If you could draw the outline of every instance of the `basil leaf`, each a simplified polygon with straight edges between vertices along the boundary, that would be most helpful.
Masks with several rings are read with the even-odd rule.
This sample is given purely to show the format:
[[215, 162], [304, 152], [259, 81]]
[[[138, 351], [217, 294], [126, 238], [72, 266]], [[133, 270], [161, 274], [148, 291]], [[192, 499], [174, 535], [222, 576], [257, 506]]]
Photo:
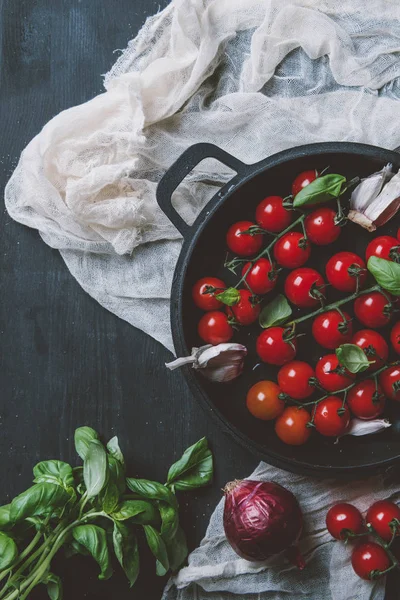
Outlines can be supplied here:
[[46, 578], [45, 583], [47, 588], [47, 592], [50, 600], [62, 600], [63, 596], [62, 582], [60, 578], [56, 575], [52, 573], [49, 573]]
[[68, 464], [62, 461], [54, 460], [47, 460], [39, 463], [34, 467], [33, 472], [35, 478], [33, 483], [51, 483], [59, 485], [67, 489], [74, 486], [74, 481], [72, 467]]
[[11, 518], [10, 512], [11, 504], [9, 504], [0, 507], [0, 530], [6, 530], [12, 527], [13, 526], [13, 522]]
[[278, 325], [285, 323], [292, 313], [292, 310], [286, 298], [283, 294], [278, 294], [273, 300], [262, 309], [259, 318], [259, 323], [261, 327], [266, 328]]
[[174, 537], [169, 539], [165, 539], [169, 560], [170, 568], [174, 571], [178, 570], [183, 564], [188, 554], [188, 551], [185, 534], [182, 528], [179, 526], [176, 533]]
[[167, 478], [167, 485], [173, 485], [175, 489], [182, 490], [197, 488], [206, 485], [212, 480], [213, 472], [213, 460], [211, 451], [209, 450], [206, 438], [202, 438], [196, 443], [187, 449], [179, 460], [170, 467]]
[[119, 501], [120, 494], [118, 489], [115, 483], [109, 482], [106, 486], [101, 495], [101, 505], [104, 512], [108, 514], [113, 512], [117, 508]]
[[76, 429], [74, 437], [76, 451], [83, 461], [85, 460], [89, 445], [92, 440], [97, 440], [99, 436], [95, 430], [90, 427], [85, 426]]
[[92, 498], [100, 493], [106, 483], [107, 475], [107, 456], [103, 444], [98, 440], [92, 440], [88, 446], [86, 456], [84, 463], [83, 472], [84, 481], [86, 486], [88, 498]]
[[75, 527], [72, 531], [73, 538], [87, 550], [99, 565], [101, 571], [98, 578], [102, 580], [110, 578], [112, 574], [112, 570], [106, 536], [106, 531], [97, 525], [87, 524]]
[[378, 284], [384, 289], [396, 296], [400, 296], [400, 264], [384, 259], [375, 256], [371, 256], [368, 261], [367, 268], [374, 277]]
[[160, 564], [156, 570], [157, 575], [164, 575], [168, 571], [169, 567], [169, 563], [167, 551], [165, 544], [161, 536], [155, 528], [150, 525], [144, 525], [143, 527], [148, 545], [151, 551], [157, 560]]
[[113, 457], [108, 455], [108, 462], [109, 480], [116, 484], [120, 494], [124, 493], [126, 488], [125, 477], [125, 469], [122, 463]]
[[130, 587], [132, 587], [136, 581], [139, 573], [139, 550], [136, 536], [123, 524], [118, 522], [114, 523], [113, 536], [113, 545], [115, 554], [130, 583]]
[[217, 299], [224, 304], [228, 306], [232, 306], [238, 303], [240, 299], [240, 291], [235, 288], [228, 288], [221, 293], [215, 294], [215, 298]]
[[32, 516], [41, 515], [47, 515], [52, 513], [55, 509], [63, 506], [68, 502], [70, 498], [67, 492], [60, 485], [49, 483], [40, 483], [33, 486], [12, 500], [10, 514], [11, 520], [15, 522]]
[[177, 531], [179, 524], [179, 517], [178, 512], [176, 508], [164, 503], [160, 502], [159, 506], [159, 510], [161, 518], [161, 534], [164, 540], [174, 537]]
[[358, 346], [354, 344], [343, 344], [336, 349], [336, 355], [338, 359], [340, 364], [346, 368], [349, 371], [354, 374], [367, 370], [370, 364], [367, 357], [362, 349]]
[[106, 446], [108, 451], [112, 457], [118, 461], [123, 465], [124, 465], [124, 458], [121, 450], [120, 449], [118, 442], [118, 438], [119, 437], [115, 436], [114, 437], [110, 439]]
[[11, 565], [17, 557], [18, 553], [17, 546], [13, 539], [3, 532], [0, 532], [0, 569], [4, 569]]
[[106, 484], [100, 493], [99, 499], [103, 509], [106, 513], [110, 513], [117, 509], [120, 496], [125, 490], [125, 470], [123, 465], [118, 460], [111, 456], [107, 456], [108, 468], [108, 479]]
[[326, 202], [338, 198], [343, 189], [347, 179], [343, 176], [338, 174], [328, 174], [317, 178], [301, 190], [294, 198], [293, 207], [295, 208], [303, 206], [312, 206]]
[[144, 513], [151, 518], [155, 517], [156, 512], [153, 506], [149, 502], [142, 500], [126, 500], [120, 504], [118, 510], [112, 512], [110, 516], [115, 520], [119, 521], [123, 521], [131, 518], [136, 516], [141, 513]]
[[157, 482], [143, 479], [127, 478], [126, 481], [127, 487], [137, 495], [146, 499], [159, 500], [166, 502], [178, 509], [178, 504], [175, 496], [167, 487]]

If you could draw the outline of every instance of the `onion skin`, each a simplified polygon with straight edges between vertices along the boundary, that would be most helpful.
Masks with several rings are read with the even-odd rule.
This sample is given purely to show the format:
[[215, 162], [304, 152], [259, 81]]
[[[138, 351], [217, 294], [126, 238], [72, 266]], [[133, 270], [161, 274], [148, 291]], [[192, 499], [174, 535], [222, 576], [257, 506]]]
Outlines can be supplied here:
[[298, 552], [294, 548], [301, 534], [303, 521], [301, 509], [294, 495], [283, 487], [275, 483], [246, 480], [229, 483], [225, 489], [225, 502], [223, 522], [226, 536], [234, 551], [241, 557], [250, 561], [263, 561], [274, 555], [286, 551], [289, 558], [293, 560], [299, 568], [304, 568], [304, 562]]

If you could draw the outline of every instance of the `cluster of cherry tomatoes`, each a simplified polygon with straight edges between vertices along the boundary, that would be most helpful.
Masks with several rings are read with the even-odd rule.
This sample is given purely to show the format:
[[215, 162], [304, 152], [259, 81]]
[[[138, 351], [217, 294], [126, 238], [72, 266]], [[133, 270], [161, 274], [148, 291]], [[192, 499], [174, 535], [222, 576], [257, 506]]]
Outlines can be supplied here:
[[386, 500], [376, 502], [369, 508], [364, 519], [356, 507], [347, 503], [340, 503], [333, 506], [328, 512], [326, 518], [326, 525], [330, 534], [337, 540], [362, 539], [353, 547], [351, 560], [354, 571], [360, 578], [368, 580], [375, 579], [381, 576], [387, 571], [392, 568], [398, 567], [399, 550], [396, 538], [400, 530], [400, 508], [393, 502]]

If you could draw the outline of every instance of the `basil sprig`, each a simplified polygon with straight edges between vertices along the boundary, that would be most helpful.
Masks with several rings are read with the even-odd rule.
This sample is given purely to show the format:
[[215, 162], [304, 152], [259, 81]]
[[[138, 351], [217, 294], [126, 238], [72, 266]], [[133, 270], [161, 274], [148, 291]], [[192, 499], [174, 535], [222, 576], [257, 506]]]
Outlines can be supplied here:
[[340, 364], [344, 367], [350, 372], [354, 374], [362, 372], [368, 369], [370, 363], [366, 355], [362, 349], [358, 346], [354, 344], [343, 344], [336, 349], [336, 355]]
[[375, 256], [371, 256], [368, 261], [367, 266], [368, 269], [378, 283], [383, 289], [396, 296], [400, 296], [400, 264], [384, 259]]
[[337, 174], [328, 174], [317, 178], [302, 189], [295, 197], [293, 203], [294, 208], [297, 208], [305, 206], [312, 206], [328, 202], [339, 197], [344, 190], [346, 182], [346, 178], [344, 176]]

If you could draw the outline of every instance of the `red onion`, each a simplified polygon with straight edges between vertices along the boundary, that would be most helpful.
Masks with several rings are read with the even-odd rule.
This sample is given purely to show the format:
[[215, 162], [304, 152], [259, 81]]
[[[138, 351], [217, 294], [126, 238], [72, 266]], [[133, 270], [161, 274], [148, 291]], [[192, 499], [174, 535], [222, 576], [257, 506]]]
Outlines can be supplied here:
[[300, 568], [306, 566], [297, 548], [297, 543], [302, 530], [302, 514], [301, 509], [294, 495], [283, 487], [275, 483], [245, 480], [228, 483], [225, 488], [224, 527], [226, 536], [232, 547], [239, 556], [250, 561], [262, 561], [274, 555], [285, 551], [286, 556]]

